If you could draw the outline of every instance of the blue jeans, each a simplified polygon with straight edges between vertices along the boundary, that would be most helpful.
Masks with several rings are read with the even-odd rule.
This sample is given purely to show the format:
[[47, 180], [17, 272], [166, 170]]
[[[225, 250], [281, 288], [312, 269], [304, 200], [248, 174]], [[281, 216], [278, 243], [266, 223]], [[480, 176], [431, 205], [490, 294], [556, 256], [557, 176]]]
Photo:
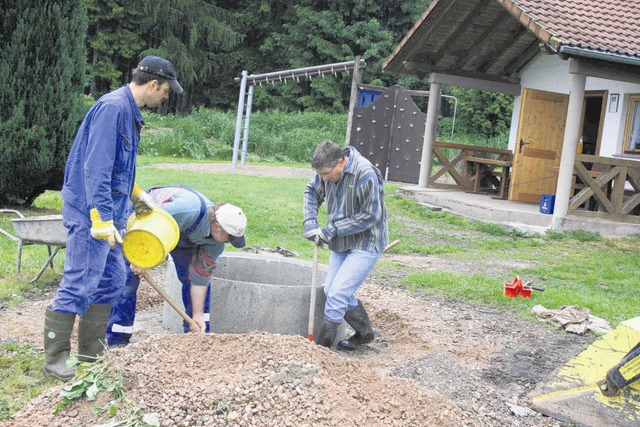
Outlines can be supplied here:
[[358, 301], [354, 294], [364, 281], [373, 268], [382, 254], [378, 252], [370, 252], [362, 250], [353, 249], [345, 252], [331, 252], [324, 290], [326, 297], [325, 309], [324, 310], [325, 319], [332, 322], [342, 322], [345, 313], [358, 305]]

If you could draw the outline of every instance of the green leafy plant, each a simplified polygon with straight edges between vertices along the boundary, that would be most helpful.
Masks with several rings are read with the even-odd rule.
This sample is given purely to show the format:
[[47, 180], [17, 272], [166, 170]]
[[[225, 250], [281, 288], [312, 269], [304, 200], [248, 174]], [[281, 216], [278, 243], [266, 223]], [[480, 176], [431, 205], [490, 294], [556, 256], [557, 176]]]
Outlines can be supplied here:
[[90, 401], [95, 400], [97, 395], [101, 391], [105, 391], [112, 393], [113, 397], [117, 399], [123, 396], [124, 381], [121, 376], [115, 377], [109, 372], [106, 358], [102, 357], [94, 363], [78, 363], [73, 355], [68, 363], [77, 364], [76, 373], [77, 380], [61, 389], [60, 395], [63, 399], [56, 407], [55, 413], [58, 414], [62, 408], [70, 403], [83, 397]]
[[94, 363], [79, 363], [75, 356], [71, 356], [68, 363], [77, 365], [76, 376], [76, 381], [62, 388], [60, 394], [62, 401], [56, 406], [55, 413], [58, 414], [63, 407], [83, 397], [90, 401], [96, 400], [98, 393], [103, 392], [109, 392], [113, 398], [108, 406], [97, 408], [93, 411], [99, 414], [106, 413], [113, 418], [106, 423], [96, 427], [160, 427], [160, 422], [158, 414], [152, 413], [142, 413], [140, 408], [131, 403], [126, 397], [124, 387], [124, 380], [121, 375], [112, 373], [109, 369], [109, 352], [107, 351]]

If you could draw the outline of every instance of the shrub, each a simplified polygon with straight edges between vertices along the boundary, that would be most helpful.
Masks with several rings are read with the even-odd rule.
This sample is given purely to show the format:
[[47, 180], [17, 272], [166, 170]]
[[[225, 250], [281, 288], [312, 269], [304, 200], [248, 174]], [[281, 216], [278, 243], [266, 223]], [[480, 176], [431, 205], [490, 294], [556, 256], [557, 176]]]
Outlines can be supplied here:
[[79, 122], [84, 112], [82, 93], [84, 86], [86, 55], [84, 44], [87, 25], [85, 12], [80, 0], [45, 0], [40, 2], [18, 0], [5, 3], [0, 18], [0, 26], [5, 37], [0, 37], [0, 49], [3, 58], [0, 64], [0, 133], [0, 205], [30, 206], [36, 197], [48, 189], [59, 190], [62, 185], [66, 158]]
[[[291, 114], [277, 111], [253, 113], [251, 117], [247, 151], [253, 161], [308, 162], [316, 145], [324, 139], [330, 139], [339, 144], [343, 144], [345, 135], [347, 118], [346, 114], [308, 113]], [[155, 156], [160, 155], [201, 159], [206, 158], [229, 161], [232, 157], [236, 122], [236, 114], [232, 112], [223, 112], [201, 108], [187, 117], [179, 118], [145, 114], [147, 125], [144, 130], [139, 152], [144, 155]], [[238, 149], [243, 149], [241, 140]]]

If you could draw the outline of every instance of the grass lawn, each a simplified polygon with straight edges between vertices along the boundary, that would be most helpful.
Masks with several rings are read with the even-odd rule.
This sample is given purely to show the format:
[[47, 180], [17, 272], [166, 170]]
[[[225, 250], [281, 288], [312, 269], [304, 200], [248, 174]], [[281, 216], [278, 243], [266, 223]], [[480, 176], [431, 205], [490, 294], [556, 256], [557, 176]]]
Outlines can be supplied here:
[[[640, 236], [617, 239], [605, 238], [596, 233], [574, 232], [527, 236], [494, 224], [470, 220], [447, 213], [433, 212], [395, 193], [396, 185], [386, 185], [390, 239], [402, 239], [402, 244], [393, 249], [394, 254], [436, 255], [454, 259], [477, 260], [480, 266], [488, 260], [507, 260], [517, 265], [520, 260], [533, 266], [511, 272], [545, 284], [548, 289], [540, 299], [547, 308], [558, 308], [563, 305], [577, 305], [589, 308], [596, 315], [616, 325], [623, 320], [637, 315], [640, 304], [640, 256]], [[280, 246], [298, 252], [303, 259], [312, 259], [312, 246], [302, 236], [302, 196], [307, 180], [257, 177], [234, 174], [209, 174], [142, 167], [138, 171], [137, 181], [143, 187], [180, 183], [197, 189], [214, 201], [229, 201], [243, 208], [248, 218], [247, 241], [249, 245], [268, 247]], [[503, 305], [525, 314], [527, 303], [519, 304], [499, 298], [503, 290], [495, 285], [495, 277], [479, 269], [473, 276], [441, 271], [416, 272], [408, 276], [403, 285], [427, 292], [438, 292], [448, 297], [470, 299], [483, 303]], [[48, 270], [36, 284], [23, 284], [15, 278], [17, 244], [0, 235], [0, 299], [11, 305], [21, 302], [28, 291], [36, 289], [56, 280], [56, 274]], [[46, 246], [25, 246], [22, 264], [23, 276], [32, 277], [47, 259]], [[58, 192], [47, 192], [37, 199], [34, 208], [23, 212], [26, 216], [60, 212], [61, 200]], [[170, 159], [142, 157], [140, 165], [165, 162]], [[3, 229], [13, 232], [8, 215], [3, 215], [0, 224]], [[64, 250], [55, 258], [58, 268], [62, 267]], [[321, 251], [321, 262], [328, 262], [328, 251]]]

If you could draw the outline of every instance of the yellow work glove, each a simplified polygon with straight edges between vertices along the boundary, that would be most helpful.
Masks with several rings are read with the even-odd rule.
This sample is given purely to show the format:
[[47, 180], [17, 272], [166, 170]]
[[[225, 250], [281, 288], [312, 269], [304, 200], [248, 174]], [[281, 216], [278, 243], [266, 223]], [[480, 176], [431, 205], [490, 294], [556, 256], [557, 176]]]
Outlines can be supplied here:
[[151, 213], [152, 210], [156, 208], [155, 202], [149, 194], [144, 191], [141, 187], [134, 183], [131, 200], [134, 204], [134, 209], [137, 216], [145, 215]]
[[107, 240], [111, 248], [115, 247], [116, 241], [122, 245], [123, 241], [119, 233], [113, 224], [113, 221], [109, 221], [103, 222], [96, 208], [92, 208], [90, 211], [92, 226], [90, 231], [93, 238]]

